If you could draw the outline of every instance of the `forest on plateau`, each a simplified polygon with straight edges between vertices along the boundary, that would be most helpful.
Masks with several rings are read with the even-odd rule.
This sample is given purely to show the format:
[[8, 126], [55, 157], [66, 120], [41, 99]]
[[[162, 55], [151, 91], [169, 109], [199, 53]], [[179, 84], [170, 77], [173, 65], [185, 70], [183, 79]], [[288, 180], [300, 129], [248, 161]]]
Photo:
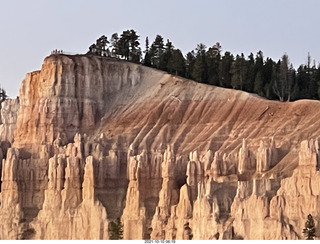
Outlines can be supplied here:
[[284, 101], [292, 101], [300, 99], [320, 99], [320, 65], [311, 59], [310, 53], [307, 55], [307, 64], [301, 64], [296, 70], [290, 62], [287, 54], [284, 54], [277, 62], [268, 57], [265, 58], [262, 51], [257, 52], [254, 56], [252, 52], [247, 58], [243, 53], [235, 55], [227, 51], [223, 53], [221, 44], [218, 42], [212, 46], [208, 47], [200, 42], [194, 50], [189, 52], [184, 56], [180, 50], [174, 46], [168, 38], [165, 42], [161, 35], [157, 35], [151, 45], [146, 37], [144, 50], [141, 49], [139, 35], [133, 30], [126, 30], [120, 35], [117, 33], [112, 34], [110, 40], [104, 35], [97, 39], [95, 43], [90, 46], [87, 54], [120, 58], [133, 62], [138, 63], [203, 83], [228, 88], [238, 89], [248, 92], [257, 94], [268, 99]]

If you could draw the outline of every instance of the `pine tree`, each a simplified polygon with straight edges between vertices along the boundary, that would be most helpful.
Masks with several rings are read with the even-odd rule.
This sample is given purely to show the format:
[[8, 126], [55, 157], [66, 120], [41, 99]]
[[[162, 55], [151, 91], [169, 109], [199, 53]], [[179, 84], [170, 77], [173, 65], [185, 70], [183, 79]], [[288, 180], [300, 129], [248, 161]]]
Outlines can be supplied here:
[[113, 33], [115, 34], [112, 34], [110, 42], [112, 43], [110, 43], [111, 45], [111, 56], [113, 57], [117, 57], [119, 54], [118, 45], [119, 37], [117, 33]]
[[102, 36], [98, 39], [96, 44], [97, 46], [98, 51], [98, 55], [102, 56], [106, 56], [109, 55], [109, 51], [107, 47], [107, 46], [109, 43], [109, 42], [106, 36], [104, 35]]
[[96, 44], [93, 44], [89, 46], [89, 52], [88, 50], [87, 54], [96, 54], [97, 53], [97, 49]]
[[3, 101], [7, 100], [8, 97], [6, 91], [2, 88], [0, 86], [0, 105]]
[[233, 62], [233, 55], [229, 52], [225, 52], [225, 54], [222, 58], [219, 67], [219, 78], [220, 86], [223, 87], [230, 88], [231, 86], [231, 69]]
[[192, 78], [192, 74], [194, 67], [195, 61], [196, 59], [194, 50], [193, 50], [189, 52], [188, 52], [186, 56], [186, 78], [192, 79], [190, 78]]
[[312, 99], [318, 99], [317, 89], [317, 85], [316, 70], [315, 61], [313, 65], [311, 65], [311, 61], [312, 62], [310, 54], [308, 52], [308, 56], [307, 61], [308, 59], [307, 66], [307, 72], [309, 84], [308, 88], [309, 98]]
[[130, 32], [131, 31], [127, 30], [122, 32], [120, 39], [119, 37], [117, 48], [118, 52], [118, 56], [119, 55], [127, 60], [129, 60], [130, 46]]
[[150, 54], [152, 67], [159, 68], [160, 58], [164, 51], [165, 50], [162, 36], [161, 35], [157, 35], [154, 41], [151, 46], [150, 50]]
[[172, 42], [168, 41], [170, 40], [168, 39], [166, 44], [165, 47], [165, 51], [161, 54], [159, 62], [159, 69], [164, 71], [168, 71], [167, 67], [168, 65], [169, 60], [171, 59], [172, 53], [174, 46], [173, 48]]
[[91, 45], [89, 48], [88, 54], [92, 54], [100, 56], [108, 56], [109, 54], [109, 49], [107, 48], [107, 44], [109, 44], [109, 42], [106, 36], [104, 35], [102, 36], [96, 40], [96, 43]]
[[169, 60], [168, 59], [167, 69], [169, 73], [181, 76], [185, 76], [186, 74], [186, 67], [185, 60], [180, 50], [178, 49], [174, 49], [173, 51], [172, 49], [172, 54]]
[[135, 31], [131, 29], [130, 31], [129, 40], [129, 60], [136, 63], [139, 63], [141, 58], [141, 50], [139, 46], [140, 46], [139, 37]]
[[267, 58], [265, 63], [264, 64], [262, 72], [262, 74], [264, 81], [264, 96], [269, 99], [277, 99], [275, 98], [277, 97], [273, 96], [272, 85], [272, 77], [273, 67], [275, 64], [275, 63], [271, 58]]
[[289, 64], [289, 59], [287, 54], [283, 54], [281, 61], [280, 59], [277, 65], [279, 67], [278, 68], [275, 72], [277, 73], [274, 77], [273, 89], [275, 94], [276, 94], [280, 101], [286, 101], [284, 100], [290, 101], [291, 97], [291, 95], [294, 85], [292, 75], [293, 70], [292, 65]]
[[126, 60], [138, 63], [140, 62], [141, 54], [141, 50], [139, 46], [140, 45], [139, 41], [139, 37], [135, 31], [131, 29], [132, 30], [127, 30], [122, 32], [121, 36], [117, 42], [116, 48], [117, 52], [118, 55], [126, 59]]
[[237, 55], [235, 60], [232, 65], [231, 70], [232, 76], [231, 81], [231, 85], [234, 89], [238, 89], [243, 90], [243, 86], [247, 71], [246, 62], [243, 52], [241, 55]]
[[296, 76], [299, 93], [298, 99], [303, 99], [308, 97], [307, 77], [306, 67], [305, 65], [300, 65], [297, 70], [297, 78]]
[[254, 71], [255, 75], [254, 84], [254, 93], [259, 94], [257, 95], [263, 96], [264, 94], [264, 87], [265, 83], [264, 76], [263, 72], [264, 64], [263, 52], [260, 50], [259, 52], [258, 50], [255, 60]]
[[310, 215], [309, 213], [308, 218], [305, 224], [305, 229], [304, 227], [303, 232], [306, 238], [308, 238], [305, 240], [314, 240], [315, 234], [315, 224], [313, 218], [311, 214]]
[[253, 92], [254, 87], [255, 75], [256, 77], [255, 68], [255, 62], [253, 53], [250, 53], [249, 57], [248, 55], [248, 60], [246, 61], [247, 65], [247, 75], [243, 85], [243, 90], [249, 92]]
[[220, 56], [221, 48], [222, 48], [219, 42], [218, 42], [212, 47], [210, 47], [206, 53], [207, 73], [208, 71], [207, 77], [208, 83], [212, 85], [218, 85], [219, 83], [219, 66], [221, 59], [221, 54]]
[[208, 72], [206, 58], [206, 47], [204, 44], [200, 43], [199, 45], [198, 43], [196, 50], [197, 52], [193, 69], [191, 75], [193, 79], [199, 82], [206, 83], [207, 83], [207, 76]]
[[111, 240], [119, 240], [123, 239], [123, 225], [120, 220], [120, 218], [117, 218], [116, 221], [111, 221], [109, 228], [110, 241]]
[[259, 70], [257, 74], [256, 74], [254, 86], [254, 93], [258, 94], [258, 95], [262, 96], [265, 94], [263, 93], [264, 87], [262, 75], [262, 72]]
[[146, 48], [144, 52], [145, 54], [145, 56], [143, 62], [144, 65], [150, 67], [151, 65], [151, 57], [149, 49], [149, 41], [148, 37], [146, 37], [145, 44]]

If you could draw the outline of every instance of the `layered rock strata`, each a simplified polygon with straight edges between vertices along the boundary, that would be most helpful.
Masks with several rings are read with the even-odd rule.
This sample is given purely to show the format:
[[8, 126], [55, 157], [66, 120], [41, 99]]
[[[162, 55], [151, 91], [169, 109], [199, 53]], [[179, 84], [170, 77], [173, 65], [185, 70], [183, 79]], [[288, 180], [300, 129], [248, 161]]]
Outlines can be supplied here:
[[124, 239], [303, 239], [302, 230], [308, 214], [312, 214], [318, 229], [320, 214], [318, 210], [319, 188], [319, 141], [320, 123], [315, 112], [320, 108], [320, 103], [315, 101], [303, 101], [288, 103], [269, 101], [247, 93], [200, 84], [139, 65], [118, 60], [87, 55], [70, 56], [66, 55], [51, 55], [45, 59], [41, 70], [27, 74], [21, 86], [19, 99], [6, 101], [2, 104], [0, 132], [0, 157], [2, 161], [0, 220], [0, 239], [109, 239], [110, 234], [109, 223], [121, 217]]

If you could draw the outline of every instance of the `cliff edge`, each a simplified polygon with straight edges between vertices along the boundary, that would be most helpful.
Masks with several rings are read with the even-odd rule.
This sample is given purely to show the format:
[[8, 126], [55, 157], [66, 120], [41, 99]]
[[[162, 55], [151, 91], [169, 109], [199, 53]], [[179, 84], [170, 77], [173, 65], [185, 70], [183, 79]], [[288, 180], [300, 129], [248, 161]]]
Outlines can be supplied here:
[[109, 222], [121, 217], [125, 239], [300, 239], [308, 213], [313, 214], [317, 227], [320, 219], [318, 200], [320, 192], [319, 167], [319, 142], [320, 122], [316, 113], [320, 108], [320, 102], [305, 100], [289, 103], [270, 101], [245, 92], [205, 85], [143, 66], [115, 59], [84, 55], [68, 55], [54, 54], [45, 59], [41, 70], [27, 74], [21, 85], [19, 99], [6, 102], [2, 104], [0, 129], [2, 169], [0, 205], [0, 239], [109, 239]]

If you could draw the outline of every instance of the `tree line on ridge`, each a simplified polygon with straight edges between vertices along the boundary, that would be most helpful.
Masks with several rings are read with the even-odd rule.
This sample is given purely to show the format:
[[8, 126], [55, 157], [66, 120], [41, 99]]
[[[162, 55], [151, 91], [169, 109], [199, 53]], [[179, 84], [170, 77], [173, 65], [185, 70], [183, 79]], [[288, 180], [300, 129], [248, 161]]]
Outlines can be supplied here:
[[138, 63], [203, 83], [227, 88], [231, 88], [257, 94], [268, 99], [284, 101], [292, 101], [300, 99], [320, 99], [320, 65], [311, 60], [311, 56], [308, 53], [307, 63], [299, 66], [297, 71], [290, 62], [287, 54], [284, 54], [277, 62], [268, 57], [265, 58], [262, 51], [257, 52], [254, 56], [252, 52], [247, 58], [243, 53], [235, 55], [228, 51], [222, 52], [222, 45], [218, 42], [209, 48], [200, 42], [194, 50], [189, 52], [184, 56], [180, 49], [176, 48], [168, 38], [166, 43], [161, 35], [156, 35], [155, 39], [150, 45], [148, 37], [146, 37], [144, 50], [141, 50], [139, 36], [133, 29], [124, 31], [120, 36], [116, 33], [112, 34], [110, 40], [104, 35], [97, 39], [95, 43], [90, 46], [87, 54], [120, 58], [133, 62]]

